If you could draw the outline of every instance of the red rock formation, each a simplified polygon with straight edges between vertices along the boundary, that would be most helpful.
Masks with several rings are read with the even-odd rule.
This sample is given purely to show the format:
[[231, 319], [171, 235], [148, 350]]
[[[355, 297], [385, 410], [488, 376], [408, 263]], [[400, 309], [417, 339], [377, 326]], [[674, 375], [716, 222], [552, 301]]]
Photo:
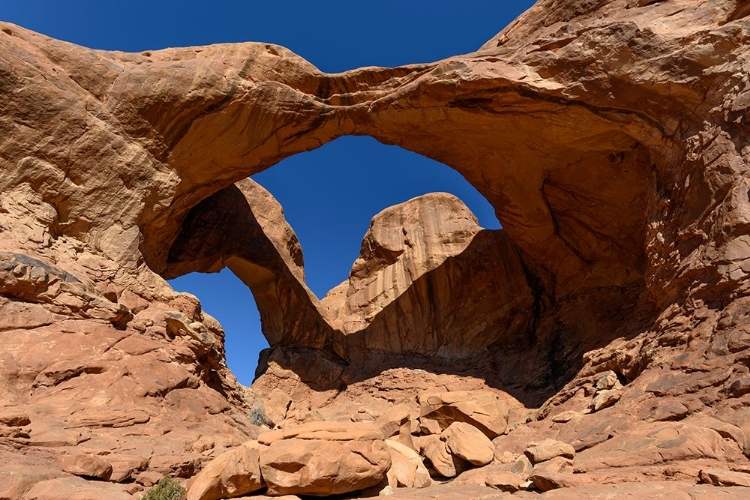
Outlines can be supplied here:
[[267, 191], [250, 179], [243, 179], [204, 200], [191, 210], [170, 250], [167, 267], [163, 274], [167, 279], [194, 271], [216, 272], [228, 266], [252, 291], [260, 312], [263, 332], [271, 344], [298, 344], [321, 349], [333, 335], [331, 328], [322, 317], [318, 300], [305, 284], [301, 249], [296, 236], [285, 220], [280, 205]]
[[[430, 389], [495, 389], [540, 409], [531, 415], [510, 404], [509, 433], [495, 439], [496, 450], [520, 455], [531, 441], [551, 438], [574, 446], [576, 457], [539, 463], [529, 476], [539, 488], [575, 487], [582, 498], [610, 493], [601, 483], [656, 478], [684, 481], [678, 490], [709, 495], [715, 486], [694, 486], [696, 477], [713, 485], [747, 472], [750, 338], [750, 235], [748, 160], [747, 4], [742, 1], [541, 1], [475, 53], [429, 64], [390, 69], [367, 68], [328, 76], [280, 46], [249, 43], [129, 54], [87, 50], [2, 23], [0, 35], [0, 332], [9, 339], [0, 352], [0, 453], [21, 466], [0, 479], [0, 495], [49, 498], [50, 492], [91, 488], [86, 480], [63, 472], [62, 457], [95, 455], [112, 465], [111, 481], [149, 481], [154, 472], [189, 476], [208, 459], [253, 436], [254, 430], [244, 416], [244, 393], [223, 364], [223, 333], [193, 298], [173, 293], [162, 278], [229, 265], [254, 291], [274, 351], [266, 354], [267, 372], [254, 387], [255, 393], [286, 383], [295, 390], [289, 414], [305, 420], [308, 409], [336, 415], [359, 399], [380, 411], [394, 401], [416, 406], [413, 397]], [[305, 287], [297, 243], [274, 201], [245, 178], [296, 152], [305, 151], [345, 134], [366, 134], [444, 162], [457, 170], [494, 205], [505, 230], [491, 233], [460, 221], [461, 207], [454, 204], [437, 225], [428, 213], [442, 202], [425, 200], [380, 215], [347, 286], [348, 300], [332, 295], [323, 307]], [[377, 227], [399, 229], [426, 234], [429, 252], [418, 251]], [[382, 273], [397, 275], [386, 301], [367, 294]], [[136, 491], [132, 485], [107, 489], [111, 497]], [[444, 227], [452, 237], [435, 245]], [[370, 360], [362, 355], [365, 347], [377, 350]], [[477, 288], [494, 282], [491, 294]]]
[[330, 292], [322, 301], [333, 327], [344, 334], [346, 359], [351, 359], [364, 352], [405, 353], [453, 358], [473, 357], [501, 338], [517, 338], [527, 330], [533, 299], [520, 259], [502, 231], [487, 231], [480, 228], [473, 214], [455, 196], [434, 192], [387, 209], [374, 217], [363, 242], [360, 256], [354, 263], [348, 280]]

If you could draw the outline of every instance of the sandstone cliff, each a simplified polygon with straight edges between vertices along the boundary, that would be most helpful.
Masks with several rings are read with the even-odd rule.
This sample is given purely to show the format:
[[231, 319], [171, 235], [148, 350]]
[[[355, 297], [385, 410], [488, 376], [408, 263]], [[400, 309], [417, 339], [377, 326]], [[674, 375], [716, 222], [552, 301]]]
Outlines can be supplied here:
[[[88, 50], [2, 23], [0, 42], [0, 331], [6, 340], [0, 353], [0, 454], [17, 466], [0, 476], [0, 496], [50, 499], [67, 487], [125, 497], [164, 473], [190, 477], [204, 462], [257, 434], [246, 416], [247, 405], [279, 388], [294, 396], [284, 419], [363, 419], [368, 410], [381, 416], [396, 402], [417, 412], [419, 395], [431, 390], [489, 390], [508, 402], [508, 433], [494, 438], [496, 460], [523, 455], [531, 441], [548, 437], [573, 445], [577, 454], [524, 474], [539, 488], [574, 487], [577, 496], [606, 494], [584, 484], [654, 479], [675, 481], [691, 495], [716, 495], [692, 484], [738, 482], [706, 469], [747, 476], [750, 336], [750, 182], [748, 174], [748, 7], [745, 1], [542, 0], [476, 52], [425, 65], [361, 69], [329, 76], [280, 46], [250, 43], [126, 54]], [[369, 135], [438, 160], [456, 169], [491, 202], [505, 230], [482, 231], [459, 203], [436, 194], [389, 209], [375, 218], [349, 279], [321, 303], [305, 286], [298, 243], [274, 199], [246, 178], [287, 157], [347, 134]], [[224, 365], [222, 330], [191, 297], [174, 293], [163, 278], [224, 267], [232, 269], [254, 292], [272, 350], [264, 355], [263, 372], [248, 396]], [[81, 473], [76, 457], [92, 455], [103, 459]], [[79, 475], [110, 479], [93, 486]]]

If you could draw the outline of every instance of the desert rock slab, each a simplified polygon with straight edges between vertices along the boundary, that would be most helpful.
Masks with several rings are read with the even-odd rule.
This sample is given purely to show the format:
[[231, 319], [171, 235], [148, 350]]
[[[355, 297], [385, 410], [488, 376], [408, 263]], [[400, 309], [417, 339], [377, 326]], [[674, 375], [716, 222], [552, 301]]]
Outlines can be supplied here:
[[75, 476], [70, 476], [40, 482], [34, 485], [24, 496], [24, 500], [58, 500], [62, 499], [73, 500], [100, 500], [103, 498], [114, 500], [131, 500], [131, 495], [126, 491], [124, 486], [103, 482], [91, 482]]
[[642, 483], [632, 483], [600, 485], [588, 485], [554, 490], [546, 492], [542, 497], [546, 500], [607, 500], [615, 498], [647, 500], [661, 500], [665, 498], [680, 500], [750, 500], [750, 489], [741, 487], [718, 487], [671, 481], [650, 481]]
[[269, 494], [276, 495], [292, 494], [307, 495], [327, 495], [348, 493], [374, 486], [382, 481], [391, 465], [391, 455], [379, 429], [374, 425], [349, 423], [315, 422], [294, 428], [268, 432], [260, 435], [258, 441], [262, 444], [260, 462], [261, 473], [268, 487]]
[[239, 447], [224, 453], [213, 460], [197, 475], [192, 479], [187, 492], [187, 500], [214, 500], [237, 497], [257, 491], [265, 486], [260, 470], [260, 457], [259, 452], [260, 446], [257, 441], [248, 441]]
[[493, 439], [506, 431], [510, 407], [495, 393], [487, 391], [457, 391], [420, 395], [420, 401], [421, 409], [420, 422], [423, 432], [429, 434], [439, 434], [454, 422], [466, 422], [482, 431], [488, 438]]

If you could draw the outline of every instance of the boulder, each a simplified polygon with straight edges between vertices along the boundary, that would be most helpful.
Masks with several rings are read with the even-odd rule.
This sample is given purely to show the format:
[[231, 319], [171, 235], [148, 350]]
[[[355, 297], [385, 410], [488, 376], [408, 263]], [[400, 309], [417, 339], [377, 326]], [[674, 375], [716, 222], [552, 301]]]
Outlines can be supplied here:
[[265, 486], [260, 470], [260, 446], [257, 441], [249, 441], [236, 448], [223, 453], [210, 462], [191, 480], [187, 492], [187, 500], [215, 500], [242, 496], [259, 490]]
[[157, 485], [159, 481], [163, 479], [164, 475], [160, 473], [153, 470], [146, 470], [141, 472], [136, 476], [135, 480], [137, 484], [147, 487], [151, 487]]
[[566, 423], [576, 418], [581, 416], [581, 412], [573, 410], [567, 410], [569, 411], [564, 411], [551, 417], [551, 420], [556, 423]]
[[458, 457], [476, 466], [483, 466], [488, 464], [493, 461], [495, 448], [491, 440], [480, 431], [471, 425], [464, 422], [454, 422], [440, 434], [440, 439], [445, 441], [448, 451]]
[[594, 481], [587, 474], [574, 474], [573, 461], [561, 456], [559, 456], [535, 465], [528, 478], [538, 490], [543, 491], [592, 483]]
[[614, 405], [621, 397], [621, 390], [615, 389], [599, 390], [592, 400], [589, 406], [590, 410], [595, 412]]
[[26, 413], [18, 409], [5, 407], [7, 408], [0, 408], [0, 425], [12, 427], [18, 427], [30, 424], [30, 419]]
[[610, 369], [609, 371], [605, 372], [598, 376], [596, 380], [594, 385], [596, 390], [609, 390], [622, 387], [620, 383], [616, 373]]
[[135, 455], [129, 455], [124, 453], [108, 456], [112, 464], [113, 471], [109, 481], [120, 483], [130, 482], [135, 479], [138, 473], [148, 468], [149, 461], [148, 457], [144, 457]]
[[297, 494], [302, 495], [330, 495], [348, 493], [374, 486], [382, 481], [391, 465], [391, 455], [378, 427], [372, 424], [356, 423], [314, 422], [292, 428], [262, 433], [257, 440], [266, 447], [262, 448], [260, 460], [261, 473], [271, 495]]
[[74, 455], [65, 455], [60, 458], [60, 466], [62, 470], [78, 476], [93, 478], [105, 480], [109, 480], [113, 471], [113, 467], [111, 463], [104, 459], [98, 456], [89, 454], [76, 454]]
[[524, 452], [525, 454], [533, 464], [544, 462], [556, 457], [574, 458], [575, 454], [575, 449], [569, 444], [559, 441], [551, 439], [546, 439], [540, 442], [530, 443]]
[[412, 449], [397, 441], [386, 439], [385, 441], [390, 452], [392, 465], [387, 474], [388, 484], [392, 489], [401, 488], [423, 488], [431, 485], [432, 481], [428, 471], [424, 465], [420, 456]]
[[421, 395], [419, 399], [420, 405], [420, 421], [422, 432], [426, 434], [439, 434], [454, 422], [463, 422], [471, 424], [485, 434], [488, 438], [493, 439], [506, 431], [509, 412], [509, 406], [495, 393], [487, 391], [458, 391], [454, 392], [429, 393]]
[[461, 459], [453, 455], [448, 448], [446, 443], [440, 439], [439, 435], [430, 435], [422, 438], [421, 441], [422, 454], [428, 462], [428, 467], [436, 474], [448, 478], [454, 477], [469, 467]]
[[735, 381], [730, 385], [729, 390], [733, 397], [740, 397], [750, 392], [750, 377], [744, 377]]

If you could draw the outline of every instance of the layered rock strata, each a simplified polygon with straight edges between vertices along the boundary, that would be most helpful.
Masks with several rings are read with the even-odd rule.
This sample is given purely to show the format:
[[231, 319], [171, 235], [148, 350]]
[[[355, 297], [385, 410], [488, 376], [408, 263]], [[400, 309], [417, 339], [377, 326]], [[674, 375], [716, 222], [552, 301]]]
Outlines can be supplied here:
[[[131, 292], [91, 280], [85, 272], [77, 276], [50, 263], [18, 253], [0, 252], [0, 278], [4, 292], [0, 299], [0, 334], [5, 340], [0, 365], [0, 454], [6, 467], [0, 474], [0, 498], [90, 498], [94, 497], [127, 498], [166, 475], [189, 478], [201, 468], [204, 461], [247, 440], [255, 431], [244, 411], [244, 392], [224, 364], [223, 332], [217, 321], [201, 311], [199, 302], [193, 296], [173, 294], [169, 300], [147, 302]], [[95, 255], [82, 255], [78, 263], [92, 270], [105, 269]], [[115, 484], [95, 486], [86, 484], [89, 479], [108, 481]]]
[[[748, 158], [747, 4], [742, 1], [541, 1], [474, 53], [434, 63], [387, 69], [371, 67], [328, 76], [280, 46], [250, 43], [127, 54], [83, 49], [2, 22], [0, 29], [0, 333], [9, 340], [1, 352], [0, 454], [19, 467], [0, 476], [0, 492], [7, 497], [47, 498], [62, 491], [105, 491], [110, 498], [129, 495], [166, 473], [186, 477], [226, 449], [251, 439], [256, 431], [245, 415], [249, 401], [224, 365], [222, 331], [193, 298], [173, 292], [162, 278], [228, 266], [255, 292], [273, 352], [266, 353], [253, 398], [279, 386], [295, 396], [283, 419], [383, 416], [395, 402], [416, 411], [418, 395], [429, 390], [491, 390], [509, 402], [508, 433], [494, 438], [495, 448], [519, 457], [531, 443], [550, 438], [574, 446], [575, 458], [553, 457], [526, 475], [540, 489], [569, 487], [588, 497], [610, 494], [605, 486], [585, 486], [581, 478], [600, 484], [652, 478], [683, 482], [677, 489], [699, 496], [747, 471], [750, 229]], [[444, 162], [459, 171], [494, 207], [505, 230], [490, 233], [468, 223], [460, 206], [436, 196], [395, 208], [376, 218], [350, 280], [321, 303], [305, 287], [298, 247], [275, 202], [245, 178], [289, 156], [347, 134], [369, 135]], [[514, 484], [501, 470], [484, 484]], [[85, 477], [106, 477], [108, 466], [110, 483], [93, 487]]]

